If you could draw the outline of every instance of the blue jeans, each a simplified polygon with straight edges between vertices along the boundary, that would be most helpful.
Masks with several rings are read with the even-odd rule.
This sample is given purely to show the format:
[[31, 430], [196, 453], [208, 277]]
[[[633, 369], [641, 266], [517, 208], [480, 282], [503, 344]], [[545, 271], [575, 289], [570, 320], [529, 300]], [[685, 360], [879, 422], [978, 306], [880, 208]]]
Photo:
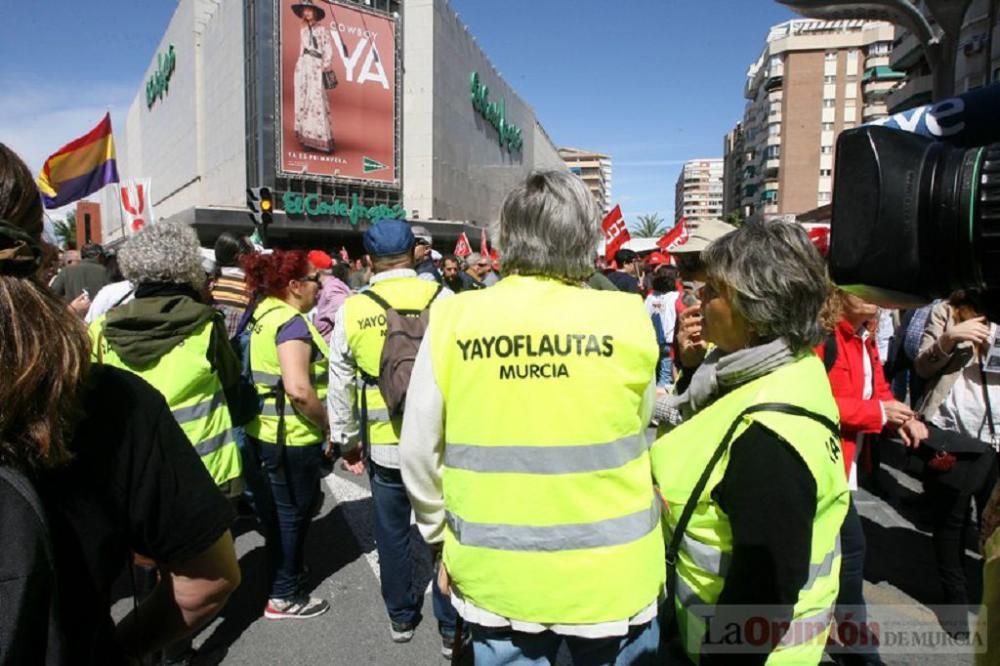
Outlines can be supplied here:
[[[416, 625], [420, 620], [423, 601], [423, 591], [415, 587], [410, 549], [411, 533], [411, 505], [398, 469], [385, 468], [369, 461], [369, 468], [374, 508], [374, 531], [380, 566], [381, 591], [390, 619], [395, 623]], [[439, 590], [435, 575], [433, 587], [433, 607], [441, 635], [448, 637], [454, 636], [456, 624], [456, 613], [449, 600]]]
[[655, 618], [651, 623], [631, 627], [628, 636], [588, 639], [559, 635], [549, 631], [537, 634], [514, 631], [510, 629], [493, 629], [471, 624], [471, 633], [475, 662], [479, 666], [546, 666], [554, 664], [561, 644], [565, 641], [570, 652], [575, 666], [641, 666], [658, 664], [659, 626]]
[[657, 365], [657, 376], [656, 385], [662, 387], [671, 386], [673, 383], [673, 361], [668, 352], [659, 358]]
[[265, 510], [259, 502], [257, 508], [262, 522], [265, 526], [266, 547], [273, 558], [273, 573], [270, 595], [271, 599], [287, 599], [306, 592], [306, 578], [304, 568], [304, 545], [320, 490], [321, 465], [324, 457], [321, 443], [304, 446], [285, 446], [283, 461], [279, 461], [279, 448], [274, 444], [259, 442], [259, 448], [262, 462], [267, 474], [273, 501], [273, 510]]
[[828, 649], [836, 662], [845, 665], [883, 665], [878, 653], [878, 638], [867, 625], [867, 615], [863, 591], [866, 542], [861, 522], [852, 497], [840, 534], [842, 558], [840, 576], [840, 587], [835, 612], [838, 622], [837, 632], [844, 646]]

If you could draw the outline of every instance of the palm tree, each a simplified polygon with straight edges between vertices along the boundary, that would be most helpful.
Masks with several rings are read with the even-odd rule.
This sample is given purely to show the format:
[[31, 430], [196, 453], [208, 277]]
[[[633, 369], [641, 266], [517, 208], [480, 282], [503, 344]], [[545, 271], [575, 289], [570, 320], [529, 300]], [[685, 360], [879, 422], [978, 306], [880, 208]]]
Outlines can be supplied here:
[[637, 224], [633, 227], [632, 231], [637, 237], [646, 238], [658, 238], [665, 232], [664, 221], [658, 213], [647, 214], [639, 215]]
[[76, 244], [76, 215], [75, 211], [70, 211], [67, 215], [65, 220], [58, 220], [54, 222], [54, 231], [58, 240], [63, 247], [67, 249], [74, 249]]

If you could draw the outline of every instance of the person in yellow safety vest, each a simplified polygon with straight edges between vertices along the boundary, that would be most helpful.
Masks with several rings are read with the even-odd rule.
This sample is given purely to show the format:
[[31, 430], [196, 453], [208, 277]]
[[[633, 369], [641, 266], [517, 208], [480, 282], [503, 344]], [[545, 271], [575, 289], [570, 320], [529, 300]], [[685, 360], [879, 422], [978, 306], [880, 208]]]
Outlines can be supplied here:
[[258, 454], [268, 477], [273, 505], [260, 510], [272, 568], [269, 600], [263, 615], [269, 620], [314, 618], [330, 609], [327, 600], [309, 596], [304, 546], [317, 502], [321, 500], [320, 481], [328, 442], [326, 413], [323, 404], [327, 387], [328, 345], [305, 314], [316, 306], [321, 277], [304, 252], [275, 250], [272, 254], [254, 254], [242, 259], [249, 287], [260, 299], [252, 315], [249, 348], [250, 369], [262, 403], [259, 415], [245, 427], [249, 447]]
[[621, 292], [593, 290], [584, 284], [593, 273], [593, 253], [600, 240], [600, 212], [582, 181], [566, 171], [538, 171], [511, 192], [503, 204], [497, 234], [505, 277], [495, 286], [436, 303], [413, 369], [399, 449], [402, 473], [424, 539], [444, 549], [438, 585], [450, 591], [452, 603], [470, 627], [475, 664], [552, 663], [564, 642], [578, 664], [656, 664], [659, 634], [657, 611], [664, 584], [664, 544], [660, 521], [661, 504], [652, 485], [647, 428], [655, 393], [654, 375], [659, 349], [642, 300]]
[[850, 502], [840, 446], [837, 408], [822, 362], [811, 350], [825, 335], [818, 317], [830, 290], [825, 264], [801, 227], [790, 222], [748, 222], [702, 251], [708, 278], [700, 293], [705, 339], [715, 344], [681, 395], [658, 398], [656, 410], [661, 423], [681, 423], [651, 447], [653, 473], [667, 506], [666, 519], [669, 606], [664, 610], [675, 617], [674, 632], [691, 660], [702, 665], [731, 662], [800, 665], [818, 664], [823, 656], [838, 594], [841, 558], [839, 535]]
[[[222, 314], [205, 301], [206, 275], [196, 233], [188, 224], [167, 221], [144, 227], [123, 245], [117, 256], [121, 272], [135, 287], [135, 299], [108, 312], [91, 323], [92, 357], [96, 362], [130, 371], [148, 382], [163, 395], [173, 415], [219, 489], [233, 503], [243, 493], [242, 461], [234, 430], [253, 417], [244, 400], [248, 393], [241, 389], [240, 363], [229, 341]], [[179, 663], [193, 654], [190, 637], [165, 647], [165, 658]]]
[[190, 440], [214, 480], [227, 497], [235, 500], [243, 491], [241, 457], [234, 438], [233, 428], [244, 424], [251, 416], [240, 408], [239, 388], [240, 372], [239, 361], [229, 342], [222, 318], [214, 308], [202, 301], [206, 279], [197, 237], [191, 226], [177, 222], [167, 222], [145, 227], [124, 244], [118, 254], [119, 265], [124, 275], [136, 288], [134, 300], [110, 311], [93, 322], [89, 328], [93, 345], [92, 357], [98, 362], [129, 370], [153, 385], [166, 399], [176, 420]]
[[[347, 468], [359, 475], [365, 470], [363, 442], [369, 444], [368, 463], [374, 508], [374, 533], [379, 556], [381, 591], [390, 621], [390, 636], [397, 644], [410, 641], [421, 618], [424, 590], [416, 586], [411, 550], [410, 505], [399, 471], [398, 446], [401, 418], [390, 416], [386, 402], [375, 382], [379, 375], [380, 360], [388, 329], [385, 309], [369, 294], [361, 293], [348, 298], [336, 313], [331, 341], [330, 383], [328, 406], [332, 440], [340, 445]], [[415, 238], [409, 225], [400, 220], [379, 220], [364, 233], [363, 242], [373, 273], [367, 291], [397, 310], [420, 312], [441, 295], [452, 295], [435, 282], [419, 278], [414, 268]], [[445, 598], [436, 587], [432, 597], [444, 654], [450, 655], [456, 631], [456, 616]]]

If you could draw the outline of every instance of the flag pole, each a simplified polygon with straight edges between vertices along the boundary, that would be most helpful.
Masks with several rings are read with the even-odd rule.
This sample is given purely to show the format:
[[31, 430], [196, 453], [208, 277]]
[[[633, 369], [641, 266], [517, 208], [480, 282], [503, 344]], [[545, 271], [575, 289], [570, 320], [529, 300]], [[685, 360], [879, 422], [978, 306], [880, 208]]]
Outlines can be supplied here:
[[124, 239], [126, 235], [126, 231], [124, 222], [125, 218], [125, 214], [121, 192], [121, 186], [120, 181], [115, 184], [117, 191], [118, 205], [120, 216], [120, 230], [122, 239]]

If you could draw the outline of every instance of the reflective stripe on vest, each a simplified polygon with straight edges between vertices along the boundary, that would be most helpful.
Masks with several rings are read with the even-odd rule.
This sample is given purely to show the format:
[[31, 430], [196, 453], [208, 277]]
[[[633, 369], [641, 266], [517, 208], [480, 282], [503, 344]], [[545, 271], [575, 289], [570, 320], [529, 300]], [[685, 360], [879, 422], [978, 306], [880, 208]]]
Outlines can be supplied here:
[[661, 512], [661, 502], [654, 496], [649, 508], [632, 514], [595, 522], [540, 526], [475, 523], [463, 520], [451, 512], [446, 512], [447, 523], [458, 542], [464, 546], [490, 548], [515, 551], [565, 551], [616, 546], [637, 540], [648, 534], [658, 526]]
[[213, 320], [207, 321], [157, 361], [144, 368], [129, 365], [111, 347], [103, 333], [106, 319], [102, 317], [91, 324], [90, 333], [95, 342], [93, 352], [95, 360], [130, 371], [146, 380], [164, 396], [174, 418], [189, 440], [216, 484], [221, 485], [240, 476], [242, 471], [241, 457], [233, 435], [231, 418], [220, 378], [212, 368], [207, 357], [212, 335]]
[[[822, 637], [825, 645], [826, 635], [834, 616], [834, 605], [810, 615], [793, 618], [788, 624], [777, 647], [786, 648], [803, 645], [813, 642]], [[679, 601], [683, 603], [687, 612], [697, 617], [703, 623], [716, 616], [717, 612], [715, 605], [702, 600], [694, 590], [682, 579], [678, 577], [676, 594]], [[758, 617], [753, 615], [750, 607], [746, 607], [749, 614], [745, 617], [739, 617], [740, 621]], [[773, 663], [769, 658], [768, 663]]]
[[[283, 416], [277, 411], [276, 389], [282, 378], [280, 364], [278, 360], [276, 338], [282, 326], [301, 313], [290, 305], [274, 297], [267, 297], [257, 307], [255, 313], [256, 318], [250, 337], [250, 357], [252, 376], [259, 395], [263, 400], [260, 414], [246, 426], [247, 433], [264, 442], [277, 443], [278, 427], [282, 417], [285, 423], [285, 444], [289, 446], [302, 446], [314, 444], [323, 440], [323, 431], [297, 412], [292, 401], [285, 395]], [[303, 317], [312, 338], [314, 360], [310, 361], [309, 375], [319, 401], [325, 401], [328, 382], [328, 358], [329, 352], [327, 344], [308, 318]]]
[[172, 410], [173, 415], [178, 424], [183, 424], [195, 420], [203, 418], [207, 416], [216, 409], [226, 405], [224, 392], [220, 390], [213, 395], [208, 399], [192, 405]]
[[607, 443], [584, 445], [552, 446], [489, 446], [447, 443], [445, 450], [445, 464], [453, 468], [479, 472], [500, 472], [546, 474], [566, 474], [616, 469], [636, 459], [647, 450], [645, 438], [640, 435], [627, 437]]
[[[365, 383], [362, 374], [377, 379], [382, 351], [386, 337], [387, 327], [384, 309], [368, 296], [359, 294], [348, 297], [343, 305], [345, 333], [348, 345], [360, 372], [355, 382], [356, 390], [364, 391], [367, 410], [367, 438], [370, 445], [394, 445], [398, 443], [402, 422], [402, 418], [391, 419], [385, 402], [377, 385]], [[438, 289], [438, 283], [411, 276], [380, 280], [369, 288], [395, 308], [401, 310], [423, 310]], [[357, 403], [360, 409], [361, 401], [359, 396]]]
[[[808, 468], [817, 486], [817, 506], [813, 524], [808, 576], [793, 609], [793, 620], [784, 640], [769, 656], [768, 664], [818, 663], [822, 658], [829, 621], [836, 601], [841, 554], [838, 534], [847, 510], [849, 495], [840, 457], [839, 436], [813, 420], [802, 416], [762, 410], [736, 420], [747, 406], [769, 403], [782, 403], [797, 406], [837, 422], [837, 408], [830, 394], [822, 363], [810, 353], [766, 376], [735, 389], [656, 442], [651, 451], [654, 475], [671, 512], [665, 517], [668, 533], [674, 529], [682, 510], [714, 450], [735, 421], [734, 442], [754, 422], [764, 426], [793, 448]], [[727, 450], [713, 469], [681, 541], [676, 573], [676, 610], [682, 638], [689, 655], [697, 664], [706, 628], [703, 618], [714, 612], [714, 604], [721, 594], [732, 554], [732, 533], [728, 515], [716, 504], [711, 491], [723, 480], [730, 458]]]
[[[659, 501], [652, 488], [643, 401], [652, 381], [659, 350], [641, 299], [626, 294], [583, 289], [554, 280], [513, 275], [490, 288], [440, 300], [432, 306], [428, 332], [434, 379], [442, 394], [444, 419], [443, 487], [446, 521], [443, 558], [453, 584], [465, 600], [502, 617], [543, 624], [589, 624], [627, 621], [657, 601], [664, 581], [664, 545]], [[628, 571], [625, 579], [609, 575], [610, 571]]]

